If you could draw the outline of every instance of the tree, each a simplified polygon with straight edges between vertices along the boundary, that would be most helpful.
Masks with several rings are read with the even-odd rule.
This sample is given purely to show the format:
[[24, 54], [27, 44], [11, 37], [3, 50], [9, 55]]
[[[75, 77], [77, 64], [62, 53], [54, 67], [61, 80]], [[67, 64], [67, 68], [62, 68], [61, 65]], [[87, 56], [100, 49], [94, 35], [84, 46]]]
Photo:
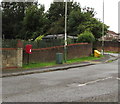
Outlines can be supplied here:
[[49, 26], [52, 26], [48, 29], [48, 33], [51, 34], [57, 34], [64, 33], [64, 17], [60, 17], [62, 18], [59, 18], [59, 20], [54, 22]]
[[[56, 2], [52, 3], [48, 11], [46, 13], [44, 10], [44, 5], [37, 4], [37, 2], [2, 2], [2, 29], [3, 29], [2, 33], [5, 37], [7, 39], [18, 39], [16, 38], [28, 40], [29, 39], [33, 39], [33, 40], [37, 37], [43, 34], [64, 34], [64, 30], [65, 24], [64, 26], [65, 18], [65, 2]], [[80, 6], [80, 4], [76, 2], [68, 2], [67, 9], [67, 33], [70, 35], [77, 36], [77, 35], [82, 33], [87, 30], [90, 30], [95, 37], [96, 40], [102, 36], [102, 31], [103, 23], [95, 18], [94, 17], [96, 13], [93, 8], [86, 7], [82, 9]], [[104, 24], [104, 32], [106, 33], [108, 26]]]
[[41, 34], [43, 34], [44, 33], [45, 25], [47, 22], [47, 21], [44, 11], [44, 6], [42, 5], [40, 5], [39, 9], [38, 6], [34, 5], [29, 7], [26, 9], [26, 14], [23, 21], [24, 28], [23, 32], [24, 30], [24, 34], [23, 39], [28, 40], [29, 39], [33, 39], [33, 40]]
[[[108, 26], [105, 24], [104, 24], [96, 19], [94, 17], [93, 20], [91, 22], [92, 26], [91, 27], [91, 31], [95, 37], [96, 41], [97, 40], [101, 37], [102, 37], [102, 35], [106, 35], [106, 34], [108, 30], [109, 26]], [[104, 34], [102, 33], [103, 25], [104, 27]]]
[[90, 43], [95, 41], [95, 38], [93, 34], [89, 31], [86, 31], [84, 32], [79, 35], [78, 36], [78, 40], [76, 41], [81, 42], [86, 42]]
[[[78, 27], [84, 20], [85, 19], [83, 13], [82, 15], [81, 11], [77, 10], [72, 10], [68, 18], [69, 18], [68, 23], [68, 33], [71, 35], [75, 35], [79, 34]], [[83, 28], [82, 30], [84, 31]], [[80, 31], [80, 33], [81, 33], [81, 32]]]
[[75, 11], [75, 10], [72, 11], [69, 16], [68, 27], [68, 33], [72, 35], [76, 35], [82, 33], [86, 30], [90, 30], [95, 37], [96, 40], [102, 36], [102, 29], [104, 24], [105, 35], [106, 34], [108, 27], [108, 26], [99, 21], [95, 18], [94, 19], [95, 12], [93, 10], [95, 9], [86, 9], [88, 10], [83, 10], [85, 11], [81, 12], [78, 10]]
[[[65, 25], [64, 27], [65, 13], [65, 2], [55, 2], [53, 3], [52, 3], [48, 11], [47, 12], [47, 16], [49, 20], [49, 25], [50, 29], [49, 27], [47, 34], [55, 34], [64, 33], [64, 29]], [[81, 9], [78, 3], [74, 2], [69, 2], [66, 4], [68, 4], [67, 9], [67, 13], [68, 17], [69, 15], [72, 10], [77, 10], [78, 8], [80, 12], [81, 10]]]
[[27, 3], [21, 2], [2, 2], [2, 33], [5, 37], [7, 39], [12, 39], [12, 38], [14, 39], [18, 37], [21, 29], [22, 29], [22, 22], [25, 14], [25, 10], [28, 6], [33, 5], [33, 2], [25, 2]]

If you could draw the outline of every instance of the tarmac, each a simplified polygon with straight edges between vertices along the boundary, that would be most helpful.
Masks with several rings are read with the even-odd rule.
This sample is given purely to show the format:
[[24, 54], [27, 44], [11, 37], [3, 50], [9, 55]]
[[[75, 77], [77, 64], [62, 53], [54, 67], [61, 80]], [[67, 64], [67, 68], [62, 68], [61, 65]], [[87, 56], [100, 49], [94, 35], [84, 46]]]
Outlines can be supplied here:
[[71, 68], [82, 67], [93, 65], [106, 63], [114, 61], [119, 59], [119, 55], [117, 54], [109, 53], [105, 53], [105, 57], [102, 58], [98, 60], [89, 61], [77, 63], [69, 64], [63, 64], [51, 67], [38, 68], [25, 70], [18, 70], [14, 71], [2, 72], [2, 75], [1, 73], [0, 77], [8, 77], [17, 76], [31, 74], [40, 73], [47, 72], [56, 71], [60, 70], [58, 71], [63, 70], [67, 70]]

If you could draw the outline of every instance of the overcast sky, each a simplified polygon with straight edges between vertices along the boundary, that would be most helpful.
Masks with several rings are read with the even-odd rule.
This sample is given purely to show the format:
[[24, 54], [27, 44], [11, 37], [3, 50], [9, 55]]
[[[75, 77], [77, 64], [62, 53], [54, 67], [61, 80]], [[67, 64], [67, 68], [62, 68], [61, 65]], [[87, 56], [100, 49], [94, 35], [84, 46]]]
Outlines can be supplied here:
[[[118, 33], [118, 3], [120, 0], [104, 0], [104, 23], [108, 25], [109, 26], [110, 26], [109, 30], [116, 31], [114, 32]], [[85, 7], [86, 6], [94, 8], [97, 13], [95, 17], [101, 19], [99, 20], [103, 21], [103, 0], [73, 0], [80, 3], [81, 7]], [[50, 3], [54, 2], [52, 1], [54, 0], [38, 0], [39, 3], [44, 4], [45, 4], [45, 8], [47, 11], [50, 6]]]

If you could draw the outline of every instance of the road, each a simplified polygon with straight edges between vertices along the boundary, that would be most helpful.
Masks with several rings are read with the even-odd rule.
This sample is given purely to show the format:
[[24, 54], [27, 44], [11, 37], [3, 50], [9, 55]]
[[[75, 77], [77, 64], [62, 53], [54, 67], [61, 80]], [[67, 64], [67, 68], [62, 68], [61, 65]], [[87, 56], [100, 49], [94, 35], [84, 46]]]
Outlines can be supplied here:
[[3, 83], [2, 96], [3, 102], [117, 102], [118, 100], [118, 80], [119, 82], [118, 73], [118, 60], [111, 63], [93, 65], [84, 67], [72, 68], [68, 70], [57, 71], [51, 72], [42, 73], [34, 74], [19, 76], [10, 77], [6, 77], [2, 79]]

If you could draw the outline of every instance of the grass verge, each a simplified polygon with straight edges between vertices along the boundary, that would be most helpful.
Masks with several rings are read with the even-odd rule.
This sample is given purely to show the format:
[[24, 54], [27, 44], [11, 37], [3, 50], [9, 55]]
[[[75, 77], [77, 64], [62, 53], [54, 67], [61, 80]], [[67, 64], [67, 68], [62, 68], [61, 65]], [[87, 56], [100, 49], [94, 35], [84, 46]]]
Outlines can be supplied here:
[[[44, 62], [40, 63], [36, 63], [24, 64], [23, 67], [25, 69], [38, 68], [42, 67], [46, 67], [55, 66], [59, 64], [56, 64], [55, 60], [54, 62], [46, 62], [42, 63]], [[93, 60], [97, 60], [103, 57], [104, 56], [96, 57], [91, 56], [87, 57], [84, 57], [72, 59], [67, 60], [67, 62], [65, 63], [62, 64], [69, 64], [73, 63], [82, 62]]]
[[[30, 70], [33, 70], [37, 68], [40, 68], [53, 66], [57, 66], [59, 64], [56, 64], [55, 60], [54, 62], [50, 62], [40, 63], [31, 63], [27, 65], [28, 64], [24, 64], [22, 68], [19, 68], [15, 69], [17, 68], [11, 69], [2, 69], [2, 73], [9, 73], [14, 72], [12, 73], [20, 71], [19, 72]], [[88, 61], [93, 60], [98, 60], [102, 58], [103, 57], [105, 56], [98, 57], [98, 58], [91, 56], [87, 57], [84, 57], [78, 58], [67, 60], [67, 62], [62, 64], [70, 64], [75, 63]]]
[[111, 53], [120, 53], [120, 52], [110, 51], [106, 51], [104, 52]]
[[104, 56], [98, 57], [88, 56], [90, 57], [84, 57], [78, 58], [67, 60], [68, 65], [70, 63], [74, 63], [87, 61], [93, 60], [97, 60], [103, 57]]
[[54, 62], [43, 62], [45, 63], [42, 62], [40, 63], [35, 63], [25, 64], [24, 63], [23, 68], [27, 69], [32, 68], [44, 67], [55, 66], [57, 64]]

